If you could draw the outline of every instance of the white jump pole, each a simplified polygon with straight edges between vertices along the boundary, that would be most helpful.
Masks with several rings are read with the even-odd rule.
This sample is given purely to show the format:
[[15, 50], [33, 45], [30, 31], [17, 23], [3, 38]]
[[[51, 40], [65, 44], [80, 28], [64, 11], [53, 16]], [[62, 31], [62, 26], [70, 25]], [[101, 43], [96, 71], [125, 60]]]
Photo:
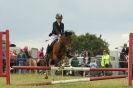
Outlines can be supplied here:
[[90, 81], [90, 78], [84, 78], [80, 79], [76, 79], [66, 80], [52, 81], [51, 84], [59, 84], [70, 83], [79, 82], [83, 82]]
[[81, 71], [90, 71], [90, 68], [84, 67], [65, 67], [62, 69], [58, 67], [51, 67], [51, 70], [68, 70]]
[[65, 80], [51, 81], [41, 83], [37, 83], [27, 84], [28, 85], [37, 85], [35, 86], [42, 85], [49, 85], [60, 84], [71, 83], [82, 82], [86, 82], [99, 80], [112, 79], [120, 78], [124, 78], [128, 76], [125, 75], [118, 75], [114, 76], [110, 76], [98, 77], [82, 78], [80, 79], [75, 79]]
[[[69, 70], [80, 71], [127, 71], [129, 69], [125, 68], [96, 68], [82, 67], [64, 67], [63, 70]], [[51, 67], [51, 70], [62, 70], [61, 68], [57, 67]]]
[[118, 75], [114, 76], [110, 76], [98, 77], [94, 77], [86, 78], [76, 79], [66, 80], [52, 81], [51, 80], [51, 84], [60, 84], [69, 83], [82, 82], [92, 81], [99, 80], [111, 79], [122, 78], [126, 78], [128, 76], [124, 75]]
[[[69, 70], [82, 71], [126, 71], [129, 69], [125, 68], [95, 68], [81, 67], [64, 67], [63, 70]], [[13, 66], [13, 69], [29, 69], [33, 70], [37, 69], [48, 70], [62, 70], [62, 68], [58, 67], [52, 67], [38, 66], [39, 67], [35, 66]]]

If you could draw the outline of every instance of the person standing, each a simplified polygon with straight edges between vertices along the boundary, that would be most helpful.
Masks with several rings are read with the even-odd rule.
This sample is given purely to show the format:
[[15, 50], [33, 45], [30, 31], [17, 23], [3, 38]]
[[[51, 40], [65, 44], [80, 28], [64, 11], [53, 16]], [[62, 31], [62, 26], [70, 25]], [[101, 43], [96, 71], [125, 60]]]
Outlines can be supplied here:
[[109, 67], [110, 63], [110, 56], [105, 49], [103, 52], [101, 63], [101, 66], [107, 68]]
[[[84, 67], [89, 67], [90, 61], [91, 60], [90, 56], [90, 52], [87, 50], [85, 50], [84, 53], [83, 64], [84, 62]], [[90, 74], [89, 73], [88, 71], [84, 71], [83, 74], [84, 77]]]
[[39, 61], [44, 59], [44, 51], [43, 53], [44, 49], [43, 46], [38, 53], [37, 63], [38, 61], [39, 63]]
[[[110, 56], [106, 50], [104, 50], [103, 53], [101, 61], [101, 66], [104, 68], [109, 68], [110, 66]], [[109, 72], [105, 72], [105, 75], [109, 74], [107, 73]], [[103, 74], [104, 76], [104, 71], [102, 72]]]

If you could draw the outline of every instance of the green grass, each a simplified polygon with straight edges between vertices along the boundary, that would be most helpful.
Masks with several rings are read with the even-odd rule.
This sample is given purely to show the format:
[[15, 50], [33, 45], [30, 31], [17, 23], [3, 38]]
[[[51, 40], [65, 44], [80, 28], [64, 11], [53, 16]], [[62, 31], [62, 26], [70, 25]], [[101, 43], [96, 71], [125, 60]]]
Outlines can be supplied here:
[[[34, 74], [12, 74], [11, 77], [11, 85], [6, 85], [5, 82], [5, 78], [0, 78], [0, 88], [128, 88], [127, 85], [127, 80], [126, 78], [120, 79], [119, 79], [103, 80], [87, 82], [82, 82], [72, 83], [64, 84], [48, 85], [34, 86], [32, 85], [28, 86], [30, 85], [26, 85], [24, 84], [35, 83], [44, 83], [42, 82], [48, 81], [52, 79], [50, 76], [48, 80], [46, 80], [44, 77], [44, 75]], [[64, 76], [63, 79], [61, 76], [57, 76], [56, 75], [55, 80], [68, 79], [80, 78], [82, 77], [78, 77], [68, 76], [70, 77], [66, 76], [68, 77]]]

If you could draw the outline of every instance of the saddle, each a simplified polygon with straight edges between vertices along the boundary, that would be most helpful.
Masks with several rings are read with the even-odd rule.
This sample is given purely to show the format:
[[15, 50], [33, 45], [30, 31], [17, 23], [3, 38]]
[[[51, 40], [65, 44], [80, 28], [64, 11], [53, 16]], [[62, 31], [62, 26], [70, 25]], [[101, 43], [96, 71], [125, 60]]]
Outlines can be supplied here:
[[53, 47], [57, 40], [58, 42], [58, 39], [57, 39], [56, 39], [50, 44], [52, 45], [48, 45], [47, 49], [46, 54], [50, 54], [53, 49]]

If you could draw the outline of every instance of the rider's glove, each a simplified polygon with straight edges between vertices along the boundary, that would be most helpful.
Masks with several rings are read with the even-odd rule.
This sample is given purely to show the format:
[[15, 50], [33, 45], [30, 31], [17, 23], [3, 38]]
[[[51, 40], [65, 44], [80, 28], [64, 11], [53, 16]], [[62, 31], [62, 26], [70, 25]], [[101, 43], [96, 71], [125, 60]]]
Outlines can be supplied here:
[[52, 33], [50, 33], [49, 36], [50, 38], [52, 35]]

